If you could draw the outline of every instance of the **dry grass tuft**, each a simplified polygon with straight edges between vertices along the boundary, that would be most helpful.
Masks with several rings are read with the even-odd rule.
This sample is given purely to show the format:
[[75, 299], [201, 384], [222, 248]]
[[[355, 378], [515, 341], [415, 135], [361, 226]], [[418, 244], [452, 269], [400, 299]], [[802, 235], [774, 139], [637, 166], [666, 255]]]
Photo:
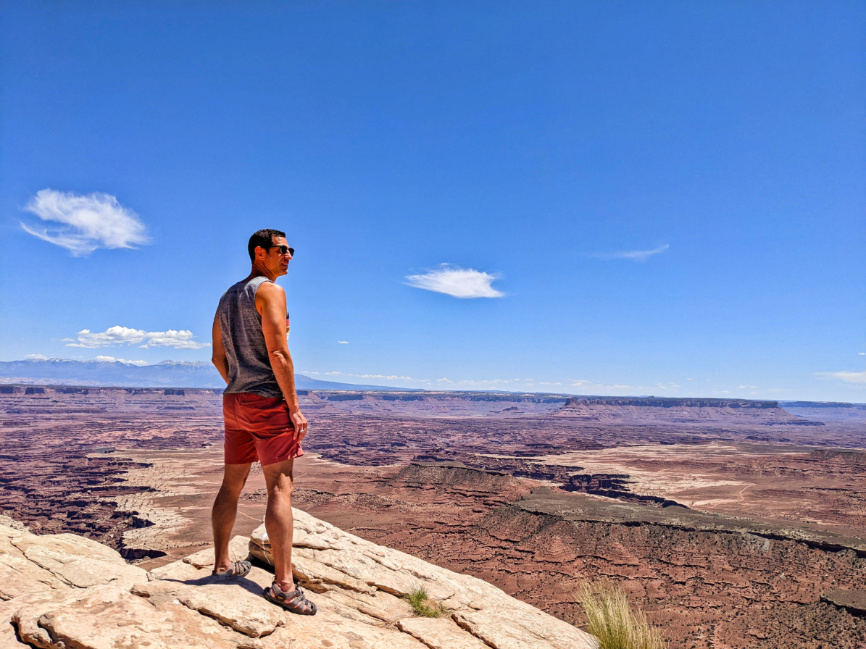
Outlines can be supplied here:
[[408, 601], [416, 615], [426, 617], [437, 618], [442, 616], [447, 612], [442, 605], [436, 602], [431, 602], [427, 593], [423, 587], [417, 587], [404, 597]]
[[577, 597], [585, 612], [588, 619], [588, 632], [600, 639], [599, 649], [667, 649], [667, 645], [659, 630], [648, 623], [646, 617], [640, 610], [632, 610], [622, 589], [607, 582], [603, 581], [598, 583], [584, 585]]

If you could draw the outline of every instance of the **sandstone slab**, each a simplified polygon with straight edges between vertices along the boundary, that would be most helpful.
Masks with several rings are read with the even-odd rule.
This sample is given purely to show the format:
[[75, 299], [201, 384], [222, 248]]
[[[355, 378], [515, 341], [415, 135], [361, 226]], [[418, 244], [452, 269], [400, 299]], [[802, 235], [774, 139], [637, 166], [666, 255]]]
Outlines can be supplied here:
[[10, 551], [0, 548], [0, 592], [0, 599], [8, 600], [21, 595], [34, 592], [68, 588], [69, 586], [58, 578], [51, 572], [30, 561], [19, 551], [14, 548]]
[[64, 647], [79, 647], [91, 649], [115, 649], [119, 647], [147, 647], [151, 649], [168, 649], [179, 646], [200, 649], [226, 649], [238, 647], [231, 636], [226, 633], [221, 625], [201, 615], [187, 615], [183, 607], [159, 608], [121, 586], [99, 585], [80, 591], [72, 591], [62, 598], [31, 599], [22, 603], [11, 620], [18, 629], [22, 640], [41, 649], [60, 649]]
[[442, 618], [427, 618], [415, 617], [399, 620], [396, 625], [400, 630], [413, 636], [432, 649], [488, 649], [489, 645], [460, 627], [452, 619]]
[[[264, 599], [258, 586], [248, 587], [246, 582], [239, 580], [230, 581], [219, 577], [212, 577], [209, 571], [200, 571], [208, 574], [187, 581], [165, 580], [156, 580], [136, 586], [133, 590], [134, 594], [160, 601], [175, 600], [187, 607], [213, 619], [247, 636], [260, 637], [273, 633], [277, 627], [283, 624], [283, 616], [279, 608]], [[257, 581], [269, 582], [272, 577], [257, 567], [252, 569], [263, 574]]]
[[[147, 573], [125, 563], [115, 551], [70, 534], [35, 536], [22, 529], [0, 529], [0, 574], [20, 576], [13, 586], [0, 586], [6, 601], [0, 601], [0, 646], [46, 649], [280, 649], [292, 648], [367, 649], [524, 649], [594, 649], [592, 636], [514, 599], [487, 583], [428, 564], [419, 559], [365, 541], [296, 510], [296, 575], [319, 590], [309, 595], [319, 608], [317, 616], [297, 616], [267, 601], [261, 594], [273, 579], [273, 572], [256, 566], [243, 578], [228, 579], [211, 575], [213, 552], [210, 548]], [[422, 587], [451, 614], [440, 619], [416, 618], [404, 595]], [[251, 547], [258, 556], [268, 557], [270, 552], [263, 527], [252, 541], [239, 536], [232, 540], [232, 559], [244, 558]]]
[[[369, 592], [362, 593], [347, 584], [363, 583], [370, 589], [399, 599], [420, 588], [426, 592], [429, 598], [443, 606], [453, 619], [428, 622], [415, 622], [407, 617], [396, 620], [397, 628], [430, 646], [433, 641], [445, 647], [450, 638], [471, 638], [496, 649], [590, 649], [596, 646], [595, 638], [571, 625], [512, 598], [499, 589], [481, 580], [449, 571], [407, 554], [366, 541], [319, 520], [299, 510], [294, 510], [296, 542], [292, 557], [302, 568], [295, 573], [301, 579], [329, 585], [343, 592], [339, 595], [327, 588], [319, 595], [335, 603], [347, 605], [375, 617]], [[266, 530], [261, 526], [253, 532], [250, 543], [252, 554], [265, 560], [272, 559]], [[380, 619], [394, 623], [393, 617], [402, 608], [395, 604], [389, 613], [379, 613]], [[452, 629], [456, 636], [449, 636], [448, 629]], [[378, 601], [384, 604], [390, 600], [383, 598]]]
[[67, 585], [79, 588], [111, 583], [128, 587], [147, 580], [147, 573], [143, 569], [127, 564], [119, 553], [95, 541], [72, 534], [62, 534], [38, 536], [27, 532], [9, 539], [10, 543], [21, 552], [28, 561], [50, 573]]
[[822, 600], [849, 611], [857, 615], [866, 616], [866, 590], [845, 590], [837, 589], [828, 592], [822, 596]]

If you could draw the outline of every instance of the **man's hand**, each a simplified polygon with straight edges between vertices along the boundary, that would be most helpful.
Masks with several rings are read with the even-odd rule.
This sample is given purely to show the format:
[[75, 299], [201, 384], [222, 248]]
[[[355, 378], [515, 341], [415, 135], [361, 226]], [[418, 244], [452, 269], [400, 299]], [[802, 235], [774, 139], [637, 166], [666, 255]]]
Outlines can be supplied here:
[[228, 365], [227, 358], [222, 338], [218, 311], [214, 318], [212, 329], [212, 362], [220, 374], [227, 384], [229, 383]]
[[306, 435], [308, 431], [308, 424], [307, 420], [300, 410], [296, 409], [289, 414], [294, 428], [294, 434], [293, 432], [294, 440], [298, 443], [300, 443]]

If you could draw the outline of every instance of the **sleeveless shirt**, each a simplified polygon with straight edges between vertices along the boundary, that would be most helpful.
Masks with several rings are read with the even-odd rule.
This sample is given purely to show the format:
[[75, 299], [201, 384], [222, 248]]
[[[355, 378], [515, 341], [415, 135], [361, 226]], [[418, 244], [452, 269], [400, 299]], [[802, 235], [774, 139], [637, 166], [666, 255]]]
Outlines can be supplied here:
[[263, 283], [272, 281], [263, 276], [258, 276], [248, 280], [243, 280], [230, 287], [222, 296], [217, 310], [222, 338], [228, 364], [229, 383], [223, 393], [252, 393], [265, 397], [279, 397], [283, 396], [272, 369], [262, 330], [261, 317], [255, 306], [255, 296], [258, 289]]

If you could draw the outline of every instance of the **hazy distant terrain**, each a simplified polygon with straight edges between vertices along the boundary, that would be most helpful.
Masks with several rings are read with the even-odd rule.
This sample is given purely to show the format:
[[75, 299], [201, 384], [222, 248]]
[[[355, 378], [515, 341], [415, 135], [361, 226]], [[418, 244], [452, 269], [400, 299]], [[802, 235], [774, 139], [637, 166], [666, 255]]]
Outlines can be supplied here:
[[[25, 383], [53, 385], [200, 388], [225, 388], [225, 382], [210, 362], [180, 362], [166, 361], [152, 365], [139, 365], [121, 362], [81, 361], [62, 359], [47, 359], [0, 362], [0, 383]], [[347, 390], [369, 389], [374, 390], [388, 390], [397, 389], [386, 386], [358, 385], [316, 380], [296, 373], [296, 385], [300, 389]]]

